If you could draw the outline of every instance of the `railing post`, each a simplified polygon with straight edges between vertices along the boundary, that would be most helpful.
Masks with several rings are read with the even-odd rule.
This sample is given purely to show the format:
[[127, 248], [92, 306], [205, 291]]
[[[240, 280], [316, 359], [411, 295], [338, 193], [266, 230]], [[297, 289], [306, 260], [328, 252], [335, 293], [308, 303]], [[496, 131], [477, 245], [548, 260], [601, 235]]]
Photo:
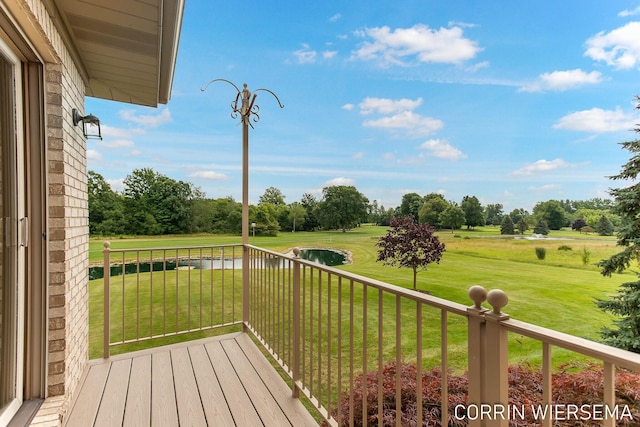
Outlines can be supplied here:
[[[488, 292], [487, 300], [494, 310], [485, 313], [486, 324], [485, 329], [486, 344], [485, 363], [486, 371], [483, 386], [483, 403], [491, 405], [492, 415], [486, 422], [486, 427], [508, 427], [509, 423], [508, 390], [508, 333], [501, 323], [510, 317], [500, 311], [508, 302], [508, 295], [500, 289], [495, 289]], [[499, 415], [498, 410], [503, 412], [503, 416]]]
[[[297, 383], [300, 379], [300, 310], [301, 306], [300, 295], [300, 263], [294, 260], [293, 265], [293, 328], [292, 381], [292, 394], [294, 398], [299, 398], [299, 388]], [[299, 258], [300, 249], [296, 247], [293, 251], [295, 259]]]
[[[468, 308], [468, 386], [468, 398], [467, 407], [474, 406], [474, 408], [480, 408], [483, 401], [483, 388], [485, 372], [484, 364], [486, 363], [485, 350], [485, 321], [484, 314], [489, 310], [482, 307], [481, 304], [487, 299], [487, 291], [481, 286], [472, 286], [468, 292], [470, 299], [474, 302], [474, 306]], [[469, 419], [469, 427], [479, 427], [483, 424], [479, 416], [473, 419]]]
[[[609, 413], [613, 413], [616, 405], [615, 398], [615, 365], [608, 362], [604, 362], [604, 387], [603, 402], [605, 406], [609, 408]], [[616, 423], [615, 417], [611, 417], [606, 414], [603, 423], [603, 427], [615, 427]]]
[[103, 341], [103, 358], [110, 358], [110, 242], [106, 241], [103, 244], [104, 248], [103, 253], [103, 276], [104, 290], [103, 294], [104, 298], [104, 305], [103, 309], [104, 317], [103, 332], [104, 336]]
[[249, 255], [250, 257], [250, 249], [246, 243], [242, 245], [243, 249], [242, 256], [242, 323], [243, 331], [247, 333], [250, 320], [250, 274], [249, 270], [250, 262]]

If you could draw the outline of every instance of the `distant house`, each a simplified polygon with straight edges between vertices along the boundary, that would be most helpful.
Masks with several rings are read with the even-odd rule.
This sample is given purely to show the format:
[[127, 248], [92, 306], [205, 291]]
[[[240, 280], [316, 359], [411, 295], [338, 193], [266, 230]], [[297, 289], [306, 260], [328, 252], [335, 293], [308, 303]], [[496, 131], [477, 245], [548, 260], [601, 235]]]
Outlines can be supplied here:
[[39, 403], [47, 399], [33, 422], [54, 426], [60, 423], [88, 362], [88, 228], [86, 142], [81, 122], [74, 125], [73, 110], [84, 117], [84, 97], [88, 96], [154, 107], [169, 102], [185, 0], [0, 0], [0, 205], [2, 230], [0, 252], [0, 426], [13, 421], [17, 426], [30, 422], [29, 412], [38, 411]]

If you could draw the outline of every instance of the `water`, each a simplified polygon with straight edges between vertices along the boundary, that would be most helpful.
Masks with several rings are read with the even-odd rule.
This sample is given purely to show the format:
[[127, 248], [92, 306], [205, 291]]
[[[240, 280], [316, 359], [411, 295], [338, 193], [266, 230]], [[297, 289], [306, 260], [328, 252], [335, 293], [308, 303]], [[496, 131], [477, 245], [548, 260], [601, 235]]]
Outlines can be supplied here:
[[347, 260], [346, 257], [343, 253], [337, 251], [324, 249], [302, 249], [300, 252], [300, 258], [328, 266], [333, 266], [345, 264]]
[[[194, 259], [190, 260], [184, 259], [177, 260], [172, 260], [153, 262], [127, 263], [124, 267], [124, 274], [146, 273], [152, 271], [171, 271], [181, 267], [188, 267], [207, 270], [216, 269], [242, 269], [242, 262], [241, 258], [226, 258], [222, 260], [218, 258], [216, 259]], [[346, 256], [342, 253], [337, 251], [324, 249], [302, 249], [299, 256], [303, 259], [329, 266], [343, 265], [346, 261]], [[104, 270], [102, 266], [89, 267], [89, 280], [100, 279], [104, 277]], [[113, 264], [111, 267], [111, 276], [120, 276], [123, 272], [122, 264]]]

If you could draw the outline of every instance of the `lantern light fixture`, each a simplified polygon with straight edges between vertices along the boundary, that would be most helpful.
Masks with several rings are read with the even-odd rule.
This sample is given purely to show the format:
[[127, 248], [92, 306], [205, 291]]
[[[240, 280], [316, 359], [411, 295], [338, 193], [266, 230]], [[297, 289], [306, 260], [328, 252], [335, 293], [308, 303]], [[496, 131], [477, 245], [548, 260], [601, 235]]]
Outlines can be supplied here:
[[80, 114], [76, 108], [72, 108], [72, 115], [73, 125], [76, 126], [82, 121], [82, 127], [83, 135], [88, 139], [98, 139], [102, 140], [100, 122], [99, 118], [94, 115], [90, 114], [84, 116], [80, 115]]

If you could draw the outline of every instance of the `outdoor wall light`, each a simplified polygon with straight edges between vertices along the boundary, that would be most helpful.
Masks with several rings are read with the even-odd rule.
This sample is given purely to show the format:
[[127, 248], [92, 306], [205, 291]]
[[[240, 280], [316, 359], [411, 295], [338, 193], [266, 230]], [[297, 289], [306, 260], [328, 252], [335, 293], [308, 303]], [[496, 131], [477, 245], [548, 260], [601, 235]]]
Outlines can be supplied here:
[[83, 134], [87, 139], [98, 139], [102, 140], [100, 124], [100, 120], [95, 116], [91, 114], [85, 116], [81, 116], [76, 108], [72, 108], [72, 113], [73, 125], [77, 126], [79, 122], [82, 122], [82, 126]]

